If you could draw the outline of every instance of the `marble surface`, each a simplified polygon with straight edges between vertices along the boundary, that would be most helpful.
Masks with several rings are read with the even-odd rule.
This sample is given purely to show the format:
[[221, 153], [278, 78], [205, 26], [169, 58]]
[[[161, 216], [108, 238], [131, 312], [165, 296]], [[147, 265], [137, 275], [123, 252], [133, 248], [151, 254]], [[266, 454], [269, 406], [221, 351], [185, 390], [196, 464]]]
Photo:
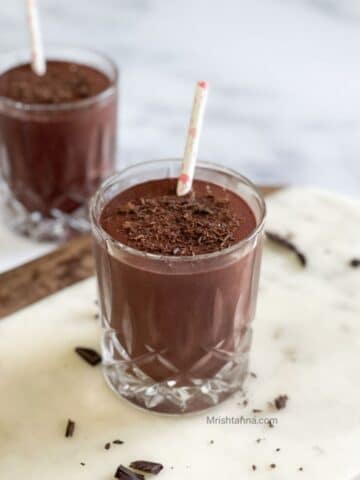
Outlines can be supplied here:
[[[119, 167], [147, 159], [182, 155], [195, 80], [204, 78], [210, 81], [211, 89], [200, 152], [202, 158], [232, 166], [259, 183], [310, 184], [345, 193], [360, 195], [360, 97], [359, 80], [360, 8], [358, 0], [226, 0], [220, 3], [216, 0], [126, 0], [78, 1], [40, 0], [45, 43], [61, 43], [87, 46], [104, 51], [113, 57], [121, 68], [121, 90], [119, 136]], [[28, 33], [25, 22], [23, 0], [0, 2], [0, 53], [28, 45]], [[0, 271], [47, 249], [14, 242], [12, 251], [6, 248], [7, 261], [0, 252]], [[0, 229], [0, 247], [8, 235]]]
[[[246, 386], [247, 407], [242, 406], [243, 398], [240, 394], [210, 412], [188, 417], [171, 418], [147, 413], [118, 400], [105, 384], [98, 367], [92, 368], [74, 354], [73, 350], [78, 344], [98, 348], [100, 331], [94, 316], [95, 280], [90, 279], [28, 308], [0, 322], [0, 391], [7, 394], [0, 396], [0, 449], [1, 453], [0, 478], [31, 478], [59, 480], [78, 480], [87, 478], [110, 479], [119, 463], [127, 465], [140, 457], [165, 463], [165, 470], [157, 477], [164, 480], [233, 478], [250, 479], [356, 480], [360, 472], [358, 441], [360, 433], [360, 388], [359, 381], [360, 326], [359, 269], [351, 269], [348, 264], [350, 257], [360, 256], [360, 202], [314, 190], [293, 188], [278, 194], [269, 200], [269, 227], [291, 235], [307, 255], [310, 264], [304, 270], [293, 256], [267, 244], [265, 249], [252, 355], [251, 370], [257, 373], [257, 378], [249, 377]], [[216, 425], [207, 423], [205, 415], [254, 419], [253, 408], [264, 409], [256, 418], [276, 418], [278, 422], [274, 428], [261, 424]], [[285, 410], [273, 411], [266, 403], [284, 392], [290, 397]], [[63, 438], [68, 417], [77, 422], [74, 438]], [[126, 442], [104, 451], [104, 443], [117, 437]]]

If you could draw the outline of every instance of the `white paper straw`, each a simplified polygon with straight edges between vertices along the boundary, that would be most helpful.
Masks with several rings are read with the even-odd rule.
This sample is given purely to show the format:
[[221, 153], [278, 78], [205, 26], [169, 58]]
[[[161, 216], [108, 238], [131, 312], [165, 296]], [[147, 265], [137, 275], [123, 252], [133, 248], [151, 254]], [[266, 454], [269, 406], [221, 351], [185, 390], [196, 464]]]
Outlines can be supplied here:
[[27, 0], [28, 16], [28, 20], [30, 35], [32, 58], [31, 63], [33, 72], [39, 75], [44, 75], [46, 71], [46, 66], [43, 49], [42, 38], [41, 34], [39, 18], [38, 7], [36, 0]]
[[191, 191], [195, 168], [197, 157], [198, 148], [202, 127], [208, 91], [208, 83], [205, 81], [199, 81], [196, 86], [194, 101], [191, 115], [190, 122], [185, 150], [181, 170], [177, 184], [177, 195], [181, 196], [185, 195]]

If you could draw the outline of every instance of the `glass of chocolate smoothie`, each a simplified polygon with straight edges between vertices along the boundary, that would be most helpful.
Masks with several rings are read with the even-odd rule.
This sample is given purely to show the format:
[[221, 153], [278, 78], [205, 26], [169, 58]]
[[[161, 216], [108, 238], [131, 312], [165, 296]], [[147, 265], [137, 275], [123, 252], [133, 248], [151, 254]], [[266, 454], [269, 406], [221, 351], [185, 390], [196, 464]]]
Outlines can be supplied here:
[[114, 170], [116, 138], [117, 96], [117, 69], [111, 60], [99, 53], [78, 48], [50, 47], [46, 51], [47, 57], [46, 74], [40, 77], [31, 71], [28, 51], [17, 51], [0, 58], [0, 166], [2, 197], [6, 219], [9, 226], [23, 234], [39, 240], [62, 240], [76, 232], [89, 231], [88, 200], [102, 182]]
[[247, 374], [251, 334], [251, 326], [256, 304], [264, 227], [265, 204], [261, 195], [248, 180], [235, 172], [214, 164], [199, 162], [196, 168], [192, 192], [184, 197], [176, 197], [176, 184], [181, 164], [181, 160], [160, 160], [135, 165], [109, 178], [101, 187], [92, 200], [90, 213], [93, 231], [103, 333], [102, 347], [105, 377], [110, 386], [120, 395], [136, 405], [158, 412], [174, 414], [193, 412], [218, 404], [240, 389]]

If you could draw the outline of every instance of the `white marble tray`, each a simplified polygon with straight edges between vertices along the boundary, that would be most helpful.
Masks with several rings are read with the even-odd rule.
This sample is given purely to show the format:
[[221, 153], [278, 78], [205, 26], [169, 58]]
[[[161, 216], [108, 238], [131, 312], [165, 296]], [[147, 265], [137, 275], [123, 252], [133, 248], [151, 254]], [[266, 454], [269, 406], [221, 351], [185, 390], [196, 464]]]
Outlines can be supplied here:
[[[360, 472], [359, 440], [360, 436], [360, 269], [351, 269], [348, 264], [351, 257], [360, 256], [360, 202], [309, 189], [288, 189], [269, 199], [269, 228], [291, 234], [308, 256], [309, 266], [303, 270], [293, 256], [268, 245], [265, 252], [251, 366], [258, 378], [248, 378], [247, 388], [248, 407], [242, 406], [243, 397], [239, 395], [209, 413], [183, 418], [171, 418], [140, 411], [118, 399], [105, 385], [100, 368], [89, 366], [73, 353], [74, 346], [81, 345], [98, 347], [100, 330], [94, 317], [95, 280], [91, 279], [61, 292], [0, 322], [0, 479], [5, 480], [16, 478], [43, 480], [111, 479], [117, 466], [138, 459], [161, 461], [166, 469], [157, 477], [165, 480], [204, 479], [351, 480]], [[265, 409], [258, 417], [276, 417], [279, 423], [273, 428], [259, 424], [210, 425], [205, 419], [210, 416], [253, 418], [252, 408]], [[274, 413], [266, 404], [283, 392], [290, 398], [286, 409]], [[63, 438], [68, 417], [77, 422], [74, 438]], [[108, 451], [103, 448], [106, 442], [118, 438], [125, 441], [124, 445], [115, 445]]]

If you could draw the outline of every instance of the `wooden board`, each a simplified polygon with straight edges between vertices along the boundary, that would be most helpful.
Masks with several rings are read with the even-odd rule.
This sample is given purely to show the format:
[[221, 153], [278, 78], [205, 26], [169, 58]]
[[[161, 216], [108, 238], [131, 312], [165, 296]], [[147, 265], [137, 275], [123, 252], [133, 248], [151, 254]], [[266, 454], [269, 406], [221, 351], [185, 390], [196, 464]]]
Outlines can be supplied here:
[[[90, 235], [82, 235], [70, 241], [54, 251], [48, 254], [7, 272], [0, 274], [0, 318], [4, 317], [16, 311], [59, 291], [64, 288], [89, 277], [94, 274], [94, 262], [92, 252], [92, 241]], [[259, 187], [264, 195], [269, 195], [282, 187]]]

